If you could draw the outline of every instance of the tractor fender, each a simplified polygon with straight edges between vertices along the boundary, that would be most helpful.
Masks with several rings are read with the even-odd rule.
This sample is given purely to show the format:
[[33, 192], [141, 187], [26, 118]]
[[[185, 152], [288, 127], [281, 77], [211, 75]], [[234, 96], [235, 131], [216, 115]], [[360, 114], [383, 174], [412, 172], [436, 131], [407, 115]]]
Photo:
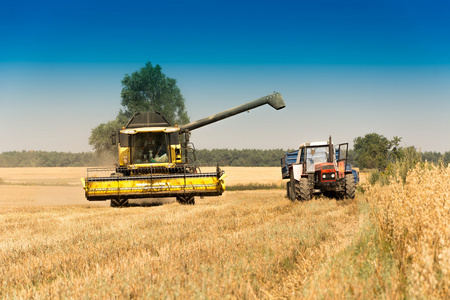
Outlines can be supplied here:
[[302, 169], [302, 164], [293, 164], [292, 166], [293, 178], [299, 182], [302, 174], [303, 167]]

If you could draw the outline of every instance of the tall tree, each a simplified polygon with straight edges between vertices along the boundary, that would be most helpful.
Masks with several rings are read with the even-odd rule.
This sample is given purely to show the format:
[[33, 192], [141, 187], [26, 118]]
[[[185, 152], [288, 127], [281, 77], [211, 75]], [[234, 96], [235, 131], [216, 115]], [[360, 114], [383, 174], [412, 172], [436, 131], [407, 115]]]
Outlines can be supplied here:
[[128, 119], [123, 113], [119, 113], [115, 120], [107, 122], [108, 123], [103, 123], [92, 129], [91, 134], [89, 138], [89, 145], [91, 145], [97, 153], [102, 155], [107, 153], [112, 154], [115, 156], [117, 155], [117, 146], [111, 144], [111, 135], [116, 132], [127, 123]]
[[189, 118], [186, 111], [183, 97], [176, 83], [175, 79], [167, 77], [162, 71], [161, 66], [157, 65], [153, 67], [151, 62], [147, 62], [144, 67], [130, 75], [126, 74], [122, 82], [121, 103], [123, 107], [118, 114], [115, 120], [103, 123], [93, 129], [89, 138], [89, 143], [97, 153], [109, 153], [117, 155], [117, 148], [111, 144], [110, 136], [126, 124], [128, 120], [133, 114], [138, 112], [155, 111], [162, 113], [171, 124], [185, 124], [189, 122]]
[[354, 139], [354, 145], [355, 159], [360, 168], [375, 168], [383, 170], [386, 168], [389, 162], [399, 158], [400, 153], [399, 144], [402, 138], [394, 137], [392, 141], [383, 136], [375, 133], [365, 134], [365, 137], [358, 137]]
[[162, 113], [171, 124], [184, 124], [190, 122], [185, 108], [184, 99], [176, 83], [175, 79], [167, 77], [162, 72], [161, 66], [157, 65], [153, 68], [151, 62], [147, 62], [144, 67], [130, 75], [126, 74], [122, 82], [123, 88], [121, 94], [122, 100], [121, 104], [126, 109], [122, 112], [129, 118], [136, 112], [149, 111], [157, 111]]

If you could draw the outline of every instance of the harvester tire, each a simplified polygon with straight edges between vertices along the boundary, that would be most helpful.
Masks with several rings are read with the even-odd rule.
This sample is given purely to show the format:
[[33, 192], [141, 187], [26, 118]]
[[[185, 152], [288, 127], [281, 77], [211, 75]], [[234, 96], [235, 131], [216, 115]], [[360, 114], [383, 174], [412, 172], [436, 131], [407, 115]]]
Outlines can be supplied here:
[[113, 207], [128, 207], [129, 205], [128, 199], [111, 199], [111, 201], [110, 206]]
[[311, 196], [311, 192], [308, 178], [301, 178], [299, 183], [296, 184], [295, 189], [296, 198], [300, 201], [306, 201], [310, 200]]
[[179, 204], [184, 205], [194, 205], [195, 203], [195, 198], [192, 196], [188, 196], [184, 197], [178, 196], [180, 197], [176, 197], [176, 200]]
[[355, 197], [355, 189], [356, 191], [354, 176], [353, 174], [346, 174], [345, 177], [345, 197], [349, 199], [354, 199]]
[[186, 197], [187, 201], [187, 204], [190, 205], [195, 205], [195, 199], [192, 195], [191, 197]]

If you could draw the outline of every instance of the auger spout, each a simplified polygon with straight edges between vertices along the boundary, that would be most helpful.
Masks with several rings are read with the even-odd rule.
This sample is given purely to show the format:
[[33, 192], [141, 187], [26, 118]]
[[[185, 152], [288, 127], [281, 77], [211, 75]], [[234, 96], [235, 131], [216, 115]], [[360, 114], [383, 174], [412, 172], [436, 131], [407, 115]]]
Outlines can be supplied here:
[[227, 110], [210, 116], [187, 124], [180, 126], [180, 132], [185, 132], [193, 130], [210, 124], [221, 120], [235, 115], [255, 108], [263, 105], [268, 104], [274, 108], [274, 109], [279, 110], [285, 107], [285, 104], [281, 94], [277, 92], [263, 97], [258, 99], [236, 107]]

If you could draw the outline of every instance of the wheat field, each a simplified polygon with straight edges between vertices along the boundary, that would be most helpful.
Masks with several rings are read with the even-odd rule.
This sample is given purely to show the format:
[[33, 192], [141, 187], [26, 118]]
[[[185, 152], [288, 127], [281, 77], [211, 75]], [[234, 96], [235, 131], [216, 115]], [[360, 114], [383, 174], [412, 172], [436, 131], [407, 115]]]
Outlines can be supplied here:
[[450, 298], [450, 167], [445, 167], [422, 164], [418, 164], [414, 169], [409, 171], [404, 184], [400, 177], [391, 179], [389, 185], [368, 187], [368, 194], [371, 200], [372, 212], [373, 216], [376, 221], [383, 239], [393, 246], [392, 251], [398, 262], [401, 273], [404, 292], [409, 298], [425, 298], [446, 299]]
[[[241, 299], [324, 299], [347, 298], [355, 299], [382, 298], [440, 298], [448, 296], [448, 229], [445, 212], [446, 206], [439, 218], [439, 228], [421, 226], [419, 220], [404, 227], [390, 226], [399, 222], [395, 217], [403, 210], [399, 204], [396, 213], [388, 214], [394, 204], [385, 204], [402, 196], [400, 187], [392, 190], [364, 184], [365, 193], [358, 192], [356, 199], [339, 201], [322, 197], [301, 203], [293, 203], [286, 199], [284, 190], [228, 191], [221, 196], [197, 199], [195, 206], [183, 206], [173, 201], [118, 209], [109, 207], [109, 201], [89, 202], [85, 200], [79, 178], [85, 175], [85, 168], [13, 168], [1, 169], [0, 196], [0, 298], [10, 299], [85, 298], [147, 299], [152, 298]], [[228, 175], [226, 179], [227, 185], [261, 182], [280, 184], [280, 168], [224, 168]], [[448, 188], [440, 189], [447, 177], [435, 170], [436, 174], [420, 177], [419, 181], [428, 182], [420, 197], [426, 197], [428, 192], [441, 191], [448, 197]], [[419, 235], [397, 235], [409, 227], [432, 234], [433, 238], [423, 238]], [[433, 177], [439, 177], [439, 187], [429, 182]], [[402, 224], [407, 224], [407, 212], [402, 215]], [[434, 210], [429, 208], [424, 215], [433, 216]], [[413, 194], [409, 193], [403, 200], [405, 204]], [[417, 239], [421, 244], [411, 243], [410, 239]], [[443, 199], [432, 207], [441, 207]], [[435, 248], [437, 256], [430, 256]], [[425, 283], [417, 284], [415, 279]]]

